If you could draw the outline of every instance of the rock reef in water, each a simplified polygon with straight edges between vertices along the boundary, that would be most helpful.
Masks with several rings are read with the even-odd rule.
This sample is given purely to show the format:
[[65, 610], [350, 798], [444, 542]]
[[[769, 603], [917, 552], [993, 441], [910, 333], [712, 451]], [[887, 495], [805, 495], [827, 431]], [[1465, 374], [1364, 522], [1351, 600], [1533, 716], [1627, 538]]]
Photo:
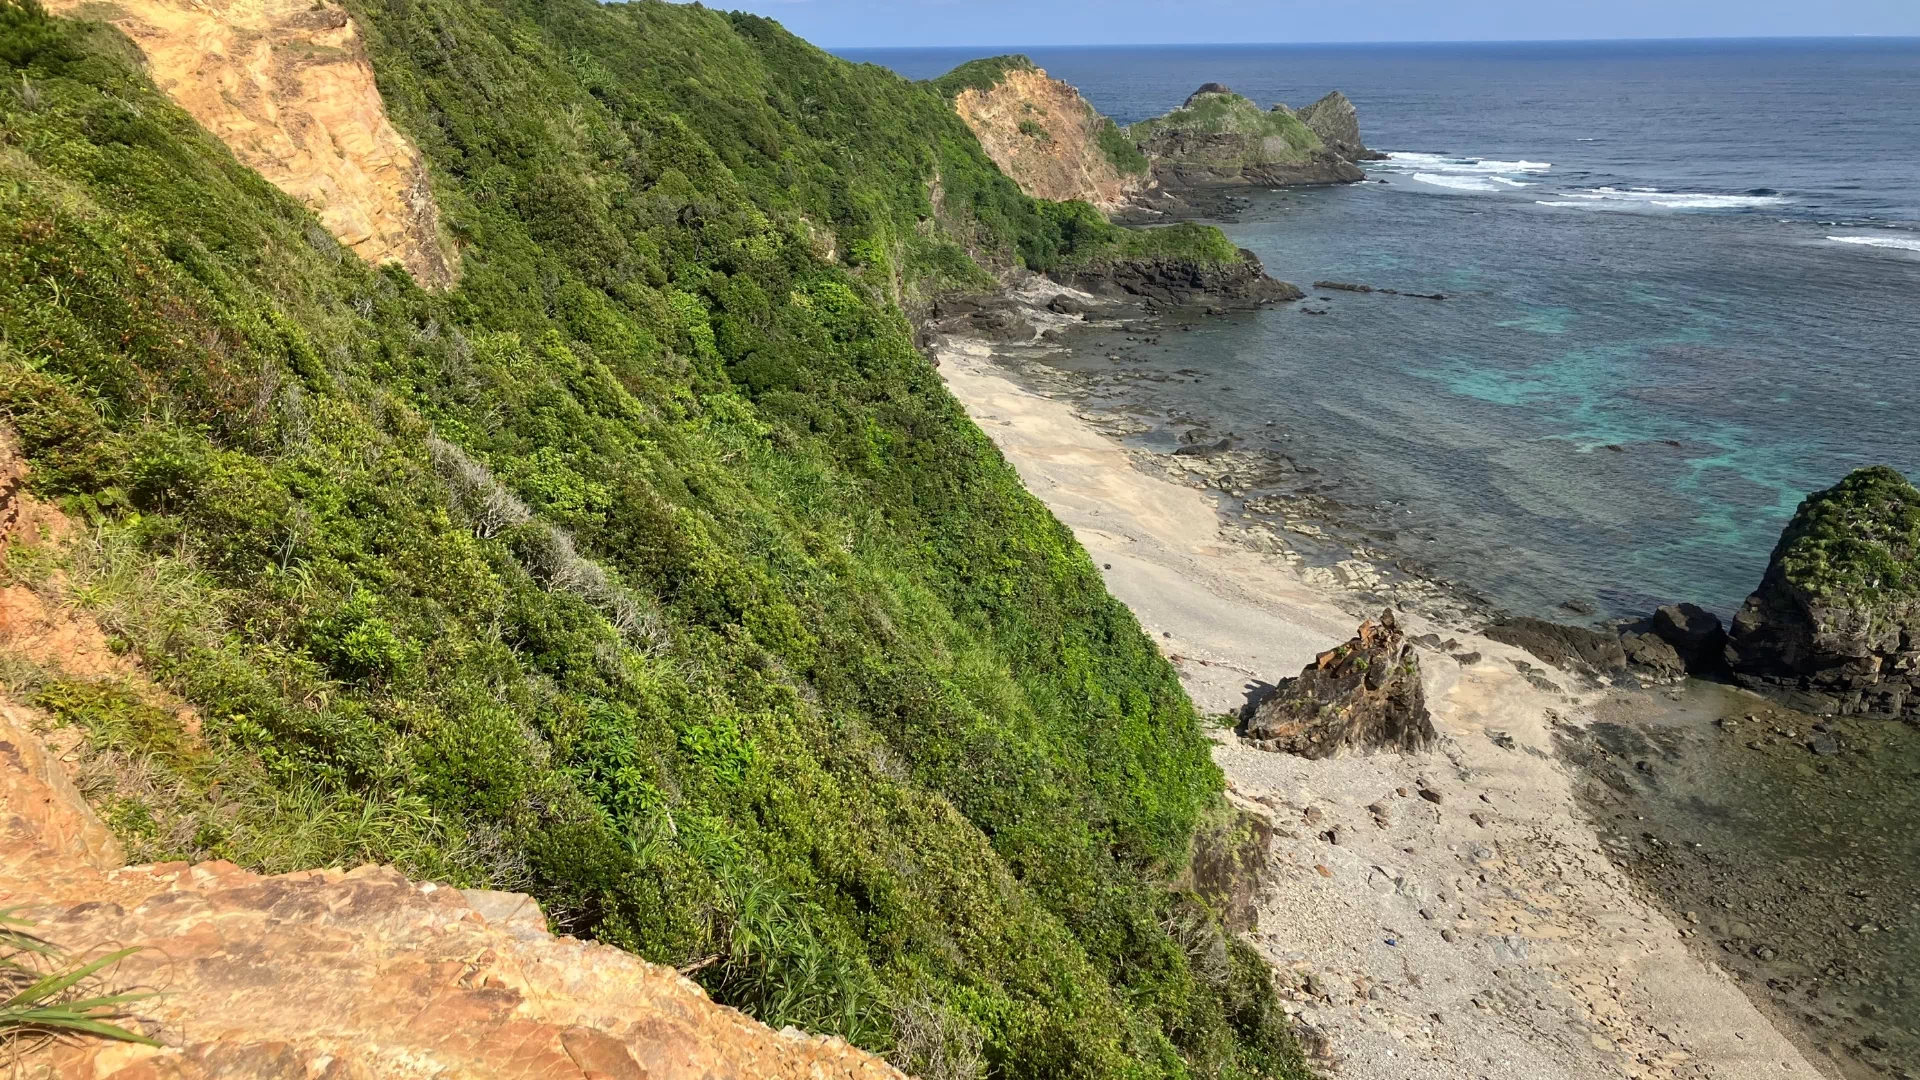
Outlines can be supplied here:
[[1253, 747], [1316, 759], [1381, 750], [1417, 752], [1428, 748], [1438, 739], [1426, 703], [1419, 662], [1413, 645], [1404, 638], [1390, 610], [1362, 624], [1353, 640], [1319, 655], [1298, 677], [1286, 679], [1243, 721], [1239, 734]]
[[1241, 248], [1239, 262], [1212, 264], [1190, 259], [1166, 258], [1132, 259], [1101, 267], [1068, 269], [1051, 273], [1051, 277], [1063, 284], [1101, 296], [1142, 300], [1162, 306], [1175, 307], [1202, 304], [1242, 308], [1301, 299], [1305, 294], [1295, 285], [1269, 277], [1256, 254]]
[[1920, 723], [1920, 491], [1895, 469], [1879, 466], [1855, 471], [1834, 487], [1809, 495], [1784, 531], [1760, 585], [1734, 619], [1725, 651], [1726, 661], [1740, 685], [1783, 698], [1798, 707], [1841, 714], [1885, 717]]

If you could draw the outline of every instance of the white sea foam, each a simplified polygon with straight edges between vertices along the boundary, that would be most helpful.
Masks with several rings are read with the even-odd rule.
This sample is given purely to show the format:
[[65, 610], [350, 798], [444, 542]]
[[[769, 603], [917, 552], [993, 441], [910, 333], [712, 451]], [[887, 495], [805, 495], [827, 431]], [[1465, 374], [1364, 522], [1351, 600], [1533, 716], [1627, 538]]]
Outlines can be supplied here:
[[1499, 189], [1488, 179], [1471, 176], [1463, 176], [1421, 172], [1412, 174], [1413, 180], [1434, 186], [1464, 191], [1491, 192]]
[[1488, 178], [1494, 183], [1511, 187], [1518, 188], [1534, 186], [1533, 184], [1508, 178], [1503, 176], [1492, 176]]
[[1551, 163], [1523, 160], [1511, 161], [1464, 156], [1411, 152], [1389, 152], [1386, 168], [1417, 169], [1429, 172], [1471, 174], [1541, 173], [1552, 169]]
[[1836, 243], [1920, 252], [1920, 239], [1889, 236], [1830, 236], [1825, 239]]
[[1599, 188], [1560, 192], [1557, 201], [1540, 201], [1540, 205], [1606, 210], [1627, 210], [1641, 208], [1684, 210], [1721, 210], [1744, 209], [1778, 205], [1789, 200], [1777, 194], [1721, 194], [1690, 192], [1670, 192], [1647, 188], [1621, 189], [1610, 187]]

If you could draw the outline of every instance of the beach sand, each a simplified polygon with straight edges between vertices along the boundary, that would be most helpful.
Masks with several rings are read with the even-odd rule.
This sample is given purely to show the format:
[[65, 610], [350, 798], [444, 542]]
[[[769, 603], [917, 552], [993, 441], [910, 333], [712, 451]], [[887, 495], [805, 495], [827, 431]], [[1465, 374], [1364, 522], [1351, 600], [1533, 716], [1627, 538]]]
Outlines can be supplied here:
[[[1549, 672], [1568, 692], [1556, 695], [1524, 677], [1515, 663], [1538, 664], [1519, 651], [1407, 612], [1399, 617], [1412, 636], [1431, 631], [1460, 643], [1453, 653], [1424, 650], [1420, 658], [1440, 743], [1435, 752], [1314, 761], [1244, 748], [1224, 729], [1215, 755], [1236, 801], [1270, 816], [1277, 829], [1270, 859], [1273, 877], [1252, 939], [1272, 961], [1327, 1075], [1358, 1080], [1542, 1080], [1561, 1077], [1813, 1078], [1822, 1075], [1756, 1011], [1729, 976], [1688, 952], [1687, 929], [1652, 908], [1610, 862], [1575, 802], [1573, 776], [1555, 754], [1554, 726], [1583, 724], [1601, 692], [1579, 690], [1573, 677]], [[947, 386], [1042, 500], [1074, 531], [1108, 581], [1174, 663], [1202, 714], [1237, 712], [1253, 688], [1299, 672], [1317, 653], [1352, 636], [1359, 602], [1309, 582], [1286, 562], [1231, 540], [1212, 496], [1137, 469], [1127, 450], [1057, 401], [1027, 391], [1005, 376], [986, 342], [948, 337], [937, 348]]]

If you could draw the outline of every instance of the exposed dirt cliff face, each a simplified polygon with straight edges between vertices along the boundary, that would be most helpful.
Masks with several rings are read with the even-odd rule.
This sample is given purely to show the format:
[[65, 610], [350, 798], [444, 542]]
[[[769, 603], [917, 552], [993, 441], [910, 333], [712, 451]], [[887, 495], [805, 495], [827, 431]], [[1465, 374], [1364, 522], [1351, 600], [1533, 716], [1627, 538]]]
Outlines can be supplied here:
[[992, 160], [1030, 196], [1058, 201], [1082, 200], [1110, 212], [1131, 204], [1145, 188], [1146, 175], [1125, 173], [1101, 143], [1101, 133], [1112, 126], [1069, 84], [1049, 77], [1045, 71], [1012, 69], [991, 89], [967, 89], [955, 97], [955, 109], [976, 135]]
[[389, 121], [355, 25], [343, 9], [324, 0], [48, 0], [54, 13], [109, 22], [122, 30], [143, 50], [154, 82], [246, 164], [309, 207], [341, 242], [372, 264], [400, 261], [424, 287], [445, 289], [455, 280], [459, 263], [438, 230], [438, 214], [421, 154]]
[[231, 1076], [332, 1078], [508, 1076], [590, 1080], [714, 1080], [731, 1077], [856, 1080], [900, 1080], [901, 1072], [840, 1040], [771, 1029], [712, 1001], [690, 979], [614, 948], [551, 935], [530, 896], [418, 884], [387, 868], [323, 869], [264, 878], [223, 862], [122, 867], [119, 847], [70, 782], [61, 759], [39, 735], [47, 719], [0, 697], [0, 906], [79, 962], [120, 947], [141, 949], [102, 975], [103, 991], [139, 987], [160, 992], [128, 1007], [113, 1023], [161, 1042], [157, 1047], [87, 1037], [16, 1045], [15, 1075], [96, 1080], [191, 1080]]

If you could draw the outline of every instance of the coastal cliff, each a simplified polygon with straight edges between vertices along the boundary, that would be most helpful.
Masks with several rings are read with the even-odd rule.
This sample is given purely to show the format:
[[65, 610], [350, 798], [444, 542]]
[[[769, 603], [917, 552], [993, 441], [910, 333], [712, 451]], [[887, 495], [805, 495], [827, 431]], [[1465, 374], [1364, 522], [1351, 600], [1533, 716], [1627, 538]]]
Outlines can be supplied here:
[[1878, 716], [1920, 723], [1920, 492], [1897, 471], [1883, 466], [1857, 470], [1835, 486], [1809, 495], [1784, 531], [1760, 585], [1733, 620], [1725, 656], [1737, 680], [1748, 687], [1785, 697], [1803, 707], [1847, 715]]
[[1056, 201], [1081, 200], [1109, 213], [1130, 206], [1141, 196], [1148, 182], [1148, 161], [1110, 119], [1101, 115], [1070, 84], [1051, 78], [1023, 55], [971, 61], [934, 83], [952, 99], [957, 113], [977, 137], [989, 157], [1031, 197]]

